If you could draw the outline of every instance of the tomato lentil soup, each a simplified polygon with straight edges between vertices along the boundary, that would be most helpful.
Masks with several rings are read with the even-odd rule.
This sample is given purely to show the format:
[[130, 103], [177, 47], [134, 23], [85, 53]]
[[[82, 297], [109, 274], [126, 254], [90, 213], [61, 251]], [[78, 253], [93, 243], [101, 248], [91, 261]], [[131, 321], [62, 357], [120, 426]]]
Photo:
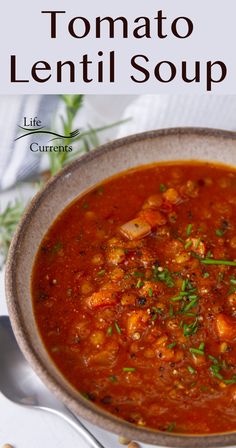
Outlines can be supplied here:
[[122, 173], [95, 187], [67, 207], [52, 225], [42, 242], [35, 261], [32, 280], [32, 288], [35, 317], [44, 343], [54, 362], [71, 384], [87, 398], [111, 413], [134, 424], [164, 431], [183, 433], [205, 434], [236, 430], [236, 171], [232, 168], [211, 163], [195, 162], [176, 162], [143, 167]]

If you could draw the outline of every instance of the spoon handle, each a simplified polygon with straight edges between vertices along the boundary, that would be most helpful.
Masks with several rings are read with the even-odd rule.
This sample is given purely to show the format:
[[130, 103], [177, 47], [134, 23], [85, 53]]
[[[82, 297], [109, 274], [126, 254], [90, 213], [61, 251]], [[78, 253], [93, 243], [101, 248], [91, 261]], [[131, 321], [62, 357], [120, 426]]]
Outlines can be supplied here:
[[74, 423], [80, 427], [79, 432], [83, 433], [85, 439], [90, 443], [91, 447], [96, 448], [105, 448], [97, 439], [84, 425], [78, 417], [74, 414], [67, 408], [66, 408], [69, 413], [76, 421], [76, 423]]
[[70, 416], [67, 415], [63, 412], [58, 411], [58, 410], [50, 408], [41, 407], [41, 409], [45, 410], [56, 415], [60, 417], [65, 421], [79, 433], [84, 440], [88, 442], [89, 446], [92, 448], [105, 448], [96, 438], [83, 424], [67, 407], [66, 410], [67, 412]]

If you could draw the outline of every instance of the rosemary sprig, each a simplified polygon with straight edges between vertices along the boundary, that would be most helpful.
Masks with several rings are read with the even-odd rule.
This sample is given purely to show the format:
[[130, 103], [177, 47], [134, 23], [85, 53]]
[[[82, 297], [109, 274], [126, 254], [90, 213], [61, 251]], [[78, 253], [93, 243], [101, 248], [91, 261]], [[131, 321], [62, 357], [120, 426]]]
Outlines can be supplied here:
[[[121, 120], [101, 127], [95, 128], [88, 126], [88, 130], [80, 131], [79, 135], [71, 139], [63, 139], [63, 146], [69, 146], [78, 142], [77, 148], [73, 147], [73, 151], [69, 152], [54, 152], [54, 151], [47, 153], [50, 161], [50, 171], [51, 175], [54, 175], [62, 169], [67, 164], [80, 155], [86, 153], [99, 146], [100, 142], [97, 134], [114, 127], [127, 121], [128, 120]], [[65, 117], [61, 117], [62, 127], [64, 135], [69, 135], [73, 132], [74, 126], [74, 121], [77, 114], [83, 105], [83, 95], [62, 95], [61, 98], [65, 105]]]
[[[83, 104], [83, 95], [61, 95], [61, 98], [64, 103], [65, 107], [65, 118], [61, 116], [61, 120], [63, 132], [64, 135], [69, 135], [73, 130], [74, 119], [78, 112], [81, 108]], [[65, 164], [68, 157], [69, 152], [57, 152], [59, 153], [53, 151], [48, 153], [50, 164], [50, 171], [51, 175], [55, 175]], [[63, 145], [65, 146], [71, 144], [71, 139], [63, 139]]]
[[23, 213], [24, 209], [24, 204], [18, 200], [13, 204], [9, 203], [4, 211], [0, 215], [0, 269], [5, 261], [13, 234], [18, 223]]
[[[70, 152], [47, 152], [50, 164], [50, 174], [54, 175], [58, 172], [68, 163], [78, 156], [95, 148], [100, 144], [98, 134], [99, 133], [123, 123], [128, 120], [122, 120], [95, 129], [90, 127], [86, 130], [81, 130], [79, 136], [63, 140], [63, 146], [68, 146], [77, 142], [77, 147]], [[17, 201], [14, 203], [10, 203], [2, 213], [0, 213], [0, 269], [1, 269], [6, 259], [11, 240], [17, 224], [24, 210], [24, 203]], [[64, 135], [70, 135], [74, 129], [74, 121], [77, 114], [83, 105], [83, 95], [62, 95], [61, 98], [65, 106], [65, 117], [61, 117], [62, 129]]]

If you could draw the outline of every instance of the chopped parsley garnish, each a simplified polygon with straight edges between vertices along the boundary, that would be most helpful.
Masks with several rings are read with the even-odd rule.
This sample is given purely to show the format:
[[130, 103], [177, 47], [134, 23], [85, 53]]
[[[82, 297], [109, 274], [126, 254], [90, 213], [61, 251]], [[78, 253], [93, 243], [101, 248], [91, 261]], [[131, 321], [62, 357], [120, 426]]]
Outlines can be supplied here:
[[173, 305], [170, 305], [169, 311], [169, 315], [170, 317], [174, 317], [174, 312]]
[[177, 296], [170, 299], [172, 302], [177, 302], [183, 300], [183, 297], [181, 296]]
[[163, 269], [163, 271], [159, 271], [157, 265], [154, 265], [153, 268], [153, 280], [156, 281], [161, 281], [165, 283], [169, 288], [171, 288], [175, 286], [175, 283], [173, 279], [172, 275], [167, 268]]
[[192, 366], [188, 366], [187, 368], [190, 374], [192, 375], [196, 374], [196, 371]]
[[140, 279], [139, 279], [136, 285], [136, 288], [142, 288], [140, 287], [144, 286], [144, 282]]
[[181, 311], [181, 312], [185, 314], [187, 312], [192, 308], [196, 306], [198, 302], [198, 297], [196, 296], [193, 297], [197, 297], [193, 299], [185, 305]]
[[209, 250], [206, 255], [206, 259], [214, 257], [213, 256], [213, 255], [210, 250]]
[[123, 367], [123, 371], [126, 372], [135, 372], [136, 370], [136, 368], [132, 367]]
[[204, 351], [205, 347], [205, 343], [203, 342], [201, 342], [199, 346], [199, 349], [203, 351]]
[[162, 314], [162, 309], [160, 308], [158, 308], [154, 306], [151, 307], [151, 308], [155, 313]]
[[167, 348], [171, 349], [175, 347], [177, 344], [177, 342], [174, 342], [169, 344], [168, 343]]
[[171, 432], [176, 428], [176, 424], [177, 423], [173, 422], [169, 424], [166, 429], [167, 432]]
[[117, 382], [117, 377], [114, 375], [112, 375], [108, 377], [110, 381], [114, 383], [115, 382]]
[[203, 342], [201, 342], [198, 348], [191, 347], [189, 350], [192, 354], [195, 354], [203, 356], [204, 354], [205, 347], [205, 343]]
[[222, 362], [213, 356], [212, 355], [208, 355], [208, 357], [212, 362], [212, 364], [209, 369], [213, 376], [222, 381], [224, 380], [224, 378], [221, 372], [222, 369], [225, 368], [226, 368], [226, 364], [224, 361]]
[[230, 287], [228, 293], [229, 294], [235, 293], [236, 291], [236, 280], [234, 276], [232, 276], [234, 275], [230, 276]]
[[109, 326], [107, 330], [107, 335], [111, 336], [113, 334], [113, 330], [112, 326]]
[[142, 272], [136, 271], [132, 273], [134, 274], [133, 275], [137, 277], [145, 277], [145, 274]]
[[227, 379], [225, 379], [222, 373], [222, 370], [227, 368], [227, 365], [225, 361], [221, 361], [211, 355], [208, 355], [208, 357], [212, 362], [212, 364], [209, 369], [213, 376], [225, 383], [226, 385], [235, 384], [236, 382], [236, 375], [234, 374], [231, 378]]
[[213, 364], [210, 368], [210, 370], [215, 377], [221, 380], [223, 380], [223, 376], [219, 373], [221, 369], [222, 368], [218, 365]]
[[191, 347], [190, 349], [189, 347], [189, 350], [192, 354], [197, 355], [203, 356], [204, 354], [204, 350], [198, 349], [200, 348], [195, 348]]
[[184, 323], [183, 326], [184, 336], [190, 336], [194, 334], [198, 331], [198, 321], [196, 318], [195, 321], [190, 324], [188, 324]]
[[107, 270], [103, 269], [99, 271], [98, 274], [100, 276], [104, 276], [106, 272], [106, 271]]
[[190, 240], [188, 241], [187, 241], [184, 247], [186, 249], [190, 248], [192, 246], [193, 242]]
[[162, 183], [161, 182], [159, 189], [160, 189], [160, 193], [161, 191], [162, 193], [166, 191], [167, 189], [166, 185], [165, 185]]
[[59, 241], [52, 247], [52, 252], [55, 253], [59, 252], [62, 247], [62, 243], [63, 242]]
[[227, 385], [234, 384], [236, 383], [236, 375], [233, 375], [231, 379], [224, 379], [224, 383]]
[[236, 280], [234, 276], [230, 276], [230, 282], [232, 285], [236, 285]]
[[225, 260], [210, 259], [206, 258], [207, 259], [201, 259], [200, 262], [207, 265], [221, 265], [236, 266], [236, 262], [235, 261]]
[[191, 224], [192, 223], [188, 224], [186, 231], [187, 238], [188, 237], [189, 237], [191, 233], [193, 225]]
[[225, 231], [221, 229], [217, 229], [215, 232], [216, 236], [221, 237], [224, 235]]
[[121, 334], [122, 331], [117, 322], [116, 320], [114, 323], [116, 330], [118, 334]]
[[149, 298], [150, 297], [154, 296], [153, 295], [153, 291], [151, 287], [150, 287], [148, 291]]

